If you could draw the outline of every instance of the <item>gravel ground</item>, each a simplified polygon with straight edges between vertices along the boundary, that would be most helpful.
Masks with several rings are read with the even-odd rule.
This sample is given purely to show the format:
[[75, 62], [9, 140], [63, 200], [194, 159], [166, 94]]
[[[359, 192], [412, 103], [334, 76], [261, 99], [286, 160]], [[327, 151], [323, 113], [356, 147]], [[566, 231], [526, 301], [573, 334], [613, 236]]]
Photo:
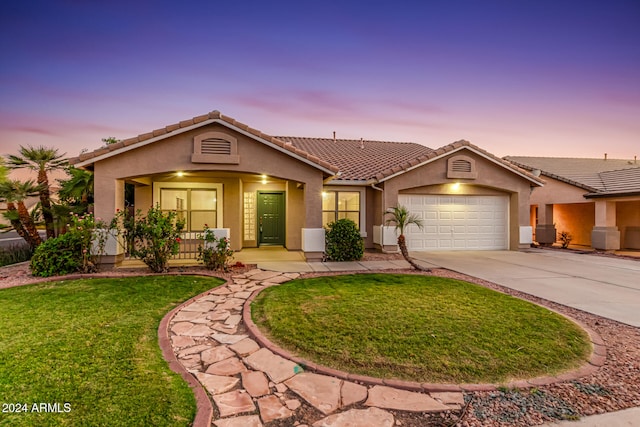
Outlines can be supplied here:
[[[454, 412], [438, 415], [395, 413], [398, 425], [410, 427], [427, 426], [461, 426], [465, 427], [488, 426], [532, 426], [555, 420], [574, 419], [584, 416], [620, 410], [640, 405], [640, 329], [500, 286], [493, 283], [466, 276], [444, 269], [435, 269], [429, 274], [465, 280], [546, 306], [575, 319], [596, 331], [602, 338], [607, 348], [607, 358], [604, 366], [593, 374], [579, 380], [521, 390], [502, 390], [490, 392], [465, 393], [466, 406], [462, 412]], [[30, 275], [28, 262], [0, 268], [0, 289], [37, 282], [41, 280]], [[386, 255], [367, 254], [368, 259], [395, 259], [396, 255]], [[202, 267], [177, 270], [192, 273], [208, 274]], [[119, 270], [122, 276], [140, 274], [143, 270]], [[113, 273], [113, 271], [94, 274], [98, 276]], [[390, 272], [409, 272], [406, 270], [386, 270]], [[316, 276], [309, 274], [304, 277]]]

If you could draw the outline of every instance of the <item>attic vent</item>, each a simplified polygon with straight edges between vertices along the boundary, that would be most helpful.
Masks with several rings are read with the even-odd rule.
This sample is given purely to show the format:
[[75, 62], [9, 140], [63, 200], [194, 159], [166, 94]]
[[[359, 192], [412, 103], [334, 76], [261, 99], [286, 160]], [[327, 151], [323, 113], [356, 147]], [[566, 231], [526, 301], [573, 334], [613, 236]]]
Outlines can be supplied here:
[[458, 179], [477, 179], [477, 174], [475, 160], [471, 157], [463, 155], [457, 155], [448, 159], [447, 164], [447, 178]]
[[220, 138], [209, 138], [202, 140], [201, 145], [201, 153], [206, 154], [231, 155], [231, 142]]
[[451, 171], [456, 172], [472, 172], [472, 167], [471, 162], [462, 159], [458, 159], [451, 162]]
[[238, 140], [233, 136], [225, 132], [211, 131], [195, 136], [194, 139], [193, 152], [191, 157], [192, 163], [235, 164], [239, 164], [240, 158], [238, 154]]

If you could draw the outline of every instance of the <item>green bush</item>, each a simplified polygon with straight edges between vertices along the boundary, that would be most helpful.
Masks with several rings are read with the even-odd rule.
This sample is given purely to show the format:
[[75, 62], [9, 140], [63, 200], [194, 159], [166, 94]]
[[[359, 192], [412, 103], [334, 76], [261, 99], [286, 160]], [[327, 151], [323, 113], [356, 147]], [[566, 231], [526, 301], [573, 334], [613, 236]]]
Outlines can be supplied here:
[[37, 247], [30, 263], [32, 274], [36, 276], [46, 277], [73, 273], [81, 270], [83, 263], [82, 248], [83, 241], [81, 236], [76, 233], [66, 233], [58, 237], [48, 239]]
[[329, 260], [336, 261], [352, 261], [359, 260], [363, 257], [364, 251], [364, 244], [359, 230], [355, 222], [349, 219], [340, 219], [329, 224], [326, 236], [326, 255]]
[[141, 260], [154, 272], [160, 273], [168, 271], [168, 261], [171, 256], [175, 255], [179, 252], [180, 240], [180, 234], [185, 225], [185, 220], [178, 218], [178, 213], [174, 211], [168, 212], [163, 212], [158, 205], [155, 207], [151, 207], [144, 217], [139, 209], [132, 224], [132, 230], [129, 230], [126, 239], [133, 242], [133, 246], [129, 248], [131, 255]]
[[230, 249], [229, 241], [226, 237], [216, 238], [212, 229], [210, 229], [205, 224], [205, 229], [203, 235], [198, 235], [198, 239], [202, 239], [204, 243], [199, 245], [198, 250], [198, 260], [202, 261], [207, 269], [212, 270], [224, 271], [225, 272], [229, 270], [228, 262], [233, 256], [233, 250]]
[[55, 238], [48, 239], [37, 248], [31, 260], [31, 269], [33, 275], [45, 277], [68, 274], [76, 272], [91, 273], [98, 271], [99, 257], [103, 254], [107, 236], [103, 231], [108, 227], [103, 221], [95, 219], [91, 214], [80, 216], [72, 213], [66, 226], [66, 232]]

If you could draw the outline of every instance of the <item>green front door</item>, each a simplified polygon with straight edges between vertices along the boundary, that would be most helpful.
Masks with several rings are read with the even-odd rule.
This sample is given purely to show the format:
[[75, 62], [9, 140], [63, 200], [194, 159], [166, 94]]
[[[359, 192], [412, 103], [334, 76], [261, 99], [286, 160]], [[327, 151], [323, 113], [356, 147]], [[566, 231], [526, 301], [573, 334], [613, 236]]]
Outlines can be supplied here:
[[258, 245], [284, 245], [285, 241], [285, 196], [283, 192], [258, 192], [257, 199], [258, 222], [259, 228]]

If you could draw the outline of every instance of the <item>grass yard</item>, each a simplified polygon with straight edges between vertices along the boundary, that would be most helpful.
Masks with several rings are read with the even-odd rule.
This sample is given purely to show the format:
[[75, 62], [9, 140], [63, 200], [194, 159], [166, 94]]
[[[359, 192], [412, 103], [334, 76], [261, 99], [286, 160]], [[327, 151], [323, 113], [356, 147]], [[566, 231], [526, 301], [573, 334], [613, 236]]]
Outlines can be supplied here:
[[587, 334], [572, 322], [540, 306], [466, 282], [430, 276], [378, 274], [359, 274], [295, 280], [263, 291], [252, 304], [252, 318], [262, 331], [276, 343], [304, 358], [336, 369], [381, 378], [392, 378], [422, 382], [454, 383], [503, 382], [558, 372], [579, 366], [587, 360], [591, 348]]
[[[221, 279], [186, 276], [152, 276], [120, 279], [93, 279], [46, 283], [0, 290], [0, 420], [1, 426], [50, 426], [57, 425], [80, 426], [137, 426], [146, 425], [189, 426], [195, 415], [195, 399], [187, 384], [169, 369], [158, 346], [157, 329], [162, 318], [176, 305], [221, 283]], [[36, 409], [55, 412], [32, 412]]]

